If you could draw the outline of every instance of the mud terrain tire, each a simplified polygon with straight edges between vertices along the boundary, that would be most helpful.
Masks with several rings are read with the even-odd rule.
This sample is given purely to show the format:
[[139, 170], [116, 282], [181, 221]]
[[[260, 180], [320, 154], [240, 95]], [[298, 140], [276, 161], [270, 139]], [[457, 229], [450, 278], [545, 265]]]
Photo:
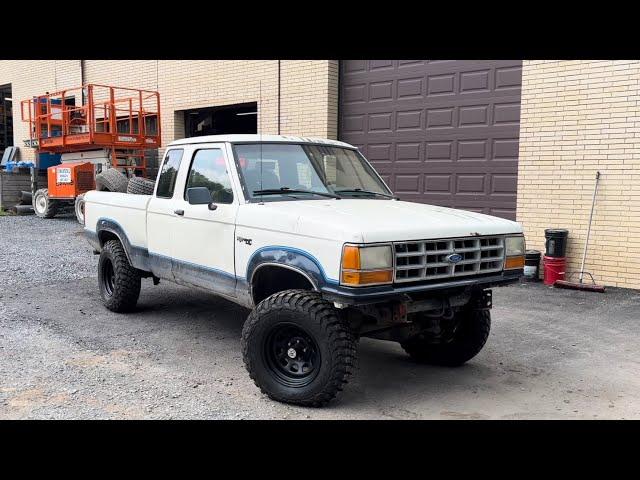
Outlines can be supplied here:
[[245, 365], [251, 377], [264, 394], [278, 401], [306, 406], [320, 407], [328, 403], [341, 391], [356, 368], [357, 360], [356, 339], [347, 324], [339, 318], [338, 313], [331, 303], [325, 300], [316, 292], [301, 290], [286, 290], [267, 297], [252, 311], [244, 325], [242, 335], [242, 352]]

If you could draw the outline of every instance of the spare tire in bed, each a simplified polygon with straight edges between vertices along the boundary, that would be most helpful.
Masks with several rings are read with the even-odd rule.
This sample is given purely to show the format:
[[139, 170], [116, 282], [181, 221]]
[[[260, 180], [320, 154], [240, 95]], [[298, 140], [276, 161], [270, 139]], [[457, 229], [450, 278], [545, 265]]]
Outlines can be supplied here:
[[109, 168], [96, 175], [95, 181], [97, 190], [104, 191], [127, 193], [128, 178], [125, 175], [115, 168]]
[[134, 176], [129, 179], [127, 187], [127, 193], [133, 194], [152, 195], [155, 187], [155, 182], [141, 177]]

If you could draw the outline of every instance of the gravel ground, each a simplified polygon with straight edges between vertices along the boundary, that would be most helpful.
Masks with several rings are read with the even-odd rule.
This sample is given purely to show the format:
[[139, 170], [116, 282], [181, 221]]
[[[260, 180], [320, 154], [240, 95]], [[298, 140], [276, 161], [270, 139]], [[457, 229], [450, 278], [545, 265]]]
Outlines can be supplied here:
[[261, 395], [244, 370], [239, 349], [241, 326], [248, 312], [205, 292], [164, 283], [156, 287], [145, 279], [137, 312], [123, 316], [108, 311], [101, 305], [95, 276], [97, 261], [73, 216], [44, 220], [33, 217], [0, 217], [0, 418], [219, 418], [407, 419], [640, 418], [640, 327], [640, 293], [616, 288], [600, 294], [551, 289], [536, 283], [494, 289], [493, 331], [484, 350], [464, 367], [453, 369], [416, 365], [410, 361], [396, 344], [365, 339], [360, 342], [360, 369], [339, 400], [320, 410], [278, 404]]
[[82, 236], [82, 230], [74, 213], [58, 216], [48, 222], [33, 215], [16, 217], [10, 216], [0, 217], [0, 286], [15, 286], [23, 288], [35, 285], [52, 284], [63, 284], [69, 281], [88, 277], [95, 273], [97, 259], [87, 251], [87, 243]]

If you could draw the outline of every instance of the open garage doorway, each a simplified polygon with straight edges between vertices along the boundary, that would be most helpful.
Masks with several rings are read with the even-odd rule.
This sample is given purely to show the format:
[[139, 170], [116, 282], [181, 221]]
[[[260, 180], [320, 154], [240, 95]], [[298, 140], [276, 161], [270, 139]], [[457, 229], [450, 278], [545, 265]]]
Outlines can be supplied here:
[[185, 127], [185, 133], [187, 137], [191, 137], [207, 135], [238, 134], [253, 134], [257, 133], [257, 102], [220, 106], [199, 108], [184, 111]]
[[6, 148], [13, 146], [13, 124], [12, 107], [13, 101], [12, 97], [11, 84], [0, 86], [0, 159], [3, 155]]

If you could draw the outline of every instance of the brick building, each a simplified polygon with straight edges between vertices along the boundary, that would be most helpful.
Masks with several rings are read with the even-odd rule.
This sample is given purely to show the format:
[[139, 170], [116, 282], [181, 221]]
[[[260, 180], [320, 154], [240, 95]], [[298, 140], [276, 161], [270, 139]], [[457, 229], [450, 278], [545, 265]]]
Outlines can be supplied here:
[[578, 268], [586, 230], [595, 171], [603, 172], [592, 232], [592, 242], [586, 267], [607, 285], [640, 288], [640, 140], [636, 137], [640, 129], [640, 62], [636, 61], [291, 61], [188, 61], [152, 60], [136, 61], [62, 60], [58, 61], [0, 61], [0, 96], [5, 111], [14, 112], [12, 137], [22, 159], [32, 158], [33, 152], [22, 145], [29, 132], [19, 120], [19, 100], [48, 91], [52, 92], [84, 83], [98, 83], [158, 90], [162, 100], [162, 144], [187, 136], [215, 132], [229, 114], [254, 116], [255, 121], [225, 127], [258, 132], [339, 138], [360, 147], [394, 191], [404, 199], [457, 207], [516, 219], [524, 225], [528, 248], [544, 249], [544, 228], [563, 227], [570, 229], [569, 268]]

